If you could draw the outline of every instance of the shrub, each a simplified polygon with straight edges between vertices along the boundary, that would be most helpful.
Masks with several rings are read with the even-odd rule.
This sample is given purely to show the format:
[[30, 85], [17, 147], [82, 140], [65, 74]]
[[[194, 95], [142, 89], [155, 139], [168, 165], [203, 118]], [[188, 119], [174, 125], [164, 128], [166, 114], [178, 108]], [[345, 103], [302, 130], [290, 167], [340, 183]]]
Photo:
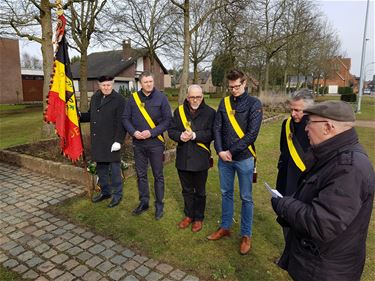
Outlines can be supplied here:
[[342, 94], [340, 98], [342, 101], [351, 102], [356, 102], [357, 98], [356, 94], [352, 94], [354, 93], [350, 94]]
[[260, 91], [259, 99], [261, 100], [263, 107], [265, 111], [278, 112], [286, 112], [290, 109], [288, 109], [287, 96], [286, 94], [282, 92], [267, 91], [262, 91], [261, 93]]
[[342, 95], [346, 95], [353, 94], [353, 89], [350, 87], [339, 87], [338, 90], [338, 94]]
[[328, 94], [328, 87], [326, 86], [322, 87], [319, 88], [319, 93], [317, 94], [321, 95], [325, 95]]

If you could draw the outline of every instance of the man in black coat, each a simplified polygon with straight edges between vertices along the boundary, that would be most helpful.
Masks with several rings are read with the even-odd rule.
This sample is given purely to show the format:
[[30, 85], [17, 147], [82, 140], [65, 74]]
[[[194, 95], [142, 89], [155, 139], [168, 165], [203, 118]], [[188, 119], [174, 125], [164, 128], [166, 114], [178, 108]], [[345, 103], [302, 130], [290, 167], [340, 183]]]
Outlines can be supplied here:
[[133, 215], [139, 215], [146, 211], [149, 207], [149, 200], [150, 198], [147, 173], [148, 162], [150, 162], [154, 178], [155, 202], [155, 219], [158, 220], [162, 218], [164, 205], [163, 201], [164, 195], [163, 157], [165, 148], [163, 132], [167, 130], [169, 126], [171, 118], [171, 110], [166, 96], [154, 88], [154, 81], [153, 74], [149, 72], [143, 72], [139, 78], [142, 89], [134, 93], [127, 103], [122, 118], [122, 123], [126, 130], [133, 138], [133, 143], [135, 166], [136, 171], [140, 203], [133, 211]]
[[302, 172], [306, 169], [306, 165], [304, 155], [310, 146], [305, 128], [308, 118], [303, 112], [304, 108], [314, 105], [314, 100], [312, 95], [308, 89], [301, 89], [291, 94], [291, 97], [289, 101], [289, 105], [291, 113], [291, 116], [287, 119], [283, 121], [280, 136], [280, 155], [278, 163], [278, 171], [276, 187], [279, 192], [284, 196], [288, 196], [291, 195], [297, 191], [297, 186], [298, 180]]
[[354, 128], [355, 117], [351, 105], [341, 101], [326, 101], [310, 107], [304, 110], [310, 116], [306, 128], [311, 146], [311, 153], [314, 158], [313, 165], [303, 174], [296, 194], [292, 197], [288, 196], [273, 198], [272, 205], [282, 225], [290, 227], [283, 254], [279, 262], [279, 266], [287, 271], [294, 280], [313, 281], [353, 281], [360, 280], [365, 261], [366, 238], [374, 200], [375, 175], [371, 162], [360, 144]]
[[90, 122], [91, 150], [92, 160], [97, 163], [96, 169], [99, 181], [98, 182], [102, 191], [91, 199], [95, 203], [113, 197], [108, 207], [111, 208], [117, 206], [120, 202], [122, 198], [122, 185], [123, 187], [121, 168], [121, 154], [120, 150], [126, 133], [121, 123], [121, 118], [125, 105], [125, 99], [113, 89], [113, 78], [109, 76], [103, 76], [98, 78], [99, 89], [92, 97], [90, 103], [90, 110], [86, 113], [81, 113], [81, 122]]
[[[302, 89], [292, 93], [289, 103], [291, 114], [282, 124], [280, 138], [280, 155], [278, 163], [278, 171], [276, 189], [284, 196], [289, 196], [293, 194], [297, 191], [297, 187], [298, 181], [301, 175], [306, 169], [306, 158], [305, 154], [310, 146], [305, 127], [309, 118], [303, 113], [303, 109], [314, 104], [314, 99], [309, 89]], [[288, 229], [287, 227], [283, 227], [284, 237], [286, 237]]]
[[176, 109], [168, 132], [170, 138], [178, 143], [176, 158], [176, 165], [182, 188], [182, 193], [184, 200], [184, 208], [185, 218], [178, 224], [180, 229], [186, 229], [192, 222], [192, 231], [197, 232], [201, 230], [203, 221], [206, 202], [206, 193], [205, 189], [211, 157], [210, 144], [213, 139], [213, 125], [216, 111], [204, 103], [202, 88], [198, 85], [191, 85], [188, 89], [188, 94], [184, 104]]

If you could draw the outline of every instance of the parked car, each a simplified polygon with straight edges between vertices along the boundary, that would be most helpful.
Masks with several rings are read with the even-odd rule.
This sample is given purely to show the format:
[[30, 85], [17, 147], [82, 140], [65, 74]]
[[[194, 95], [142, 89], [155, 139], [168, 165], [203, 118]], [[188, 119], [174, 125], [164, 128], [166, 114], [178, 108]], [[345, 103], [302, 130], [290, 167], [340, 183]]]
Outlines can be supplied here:
[[369, 88], [365, 88], [363, 92], [363, 94], [368, 95], [370, 95], [371, 94], [371, 90]]

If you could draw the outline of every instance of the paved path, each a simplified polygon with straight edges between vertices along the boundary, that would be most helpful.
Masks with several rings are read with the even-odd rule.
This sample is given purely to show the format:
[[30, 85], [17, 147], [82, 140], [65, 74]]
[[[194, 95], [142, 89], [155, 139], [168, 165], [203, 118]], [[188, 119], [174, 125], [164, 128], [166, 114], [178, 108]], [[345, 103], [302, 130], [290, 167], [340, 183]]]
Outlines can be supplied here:
[[360, 127], [375, 128], [375, 121], [367, 120], [356, 120], [355, 125], [355, 126]]
[[199, 279], [171, 266], [138, 254], [109, 239], [96, 234], [88, 229], [77, 226], [44, 210], [47, 206], [56, 204], [68, 198], [82, 193], [84, 189], [78, 185], [31, 172], [25, 169], [0, 163], [0, 264], [18, 273], [23, 277], [39, 281], [51, 280], [60, 281], [85, 280], [90, 281], [101, 281], [110, 280], [133, 281], [139, 280], [156, 281], [180, 280], [187, 281], [195, 281]]

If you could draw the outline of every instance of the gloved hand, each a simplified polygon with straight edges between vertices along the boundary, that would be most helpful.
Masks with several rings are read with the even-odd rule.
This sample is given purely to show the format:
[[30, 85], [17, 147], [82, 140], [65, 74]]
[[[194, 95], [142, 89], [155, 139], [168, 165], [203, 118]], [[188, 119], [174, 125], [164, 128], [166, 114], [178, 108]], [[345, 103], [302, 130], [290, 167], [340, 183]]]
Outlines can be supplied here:
[[121, 144], [117, 142], [115, 142], [113, 144], [112, 143], [111, 152], [117, 151], [121, 149]]

